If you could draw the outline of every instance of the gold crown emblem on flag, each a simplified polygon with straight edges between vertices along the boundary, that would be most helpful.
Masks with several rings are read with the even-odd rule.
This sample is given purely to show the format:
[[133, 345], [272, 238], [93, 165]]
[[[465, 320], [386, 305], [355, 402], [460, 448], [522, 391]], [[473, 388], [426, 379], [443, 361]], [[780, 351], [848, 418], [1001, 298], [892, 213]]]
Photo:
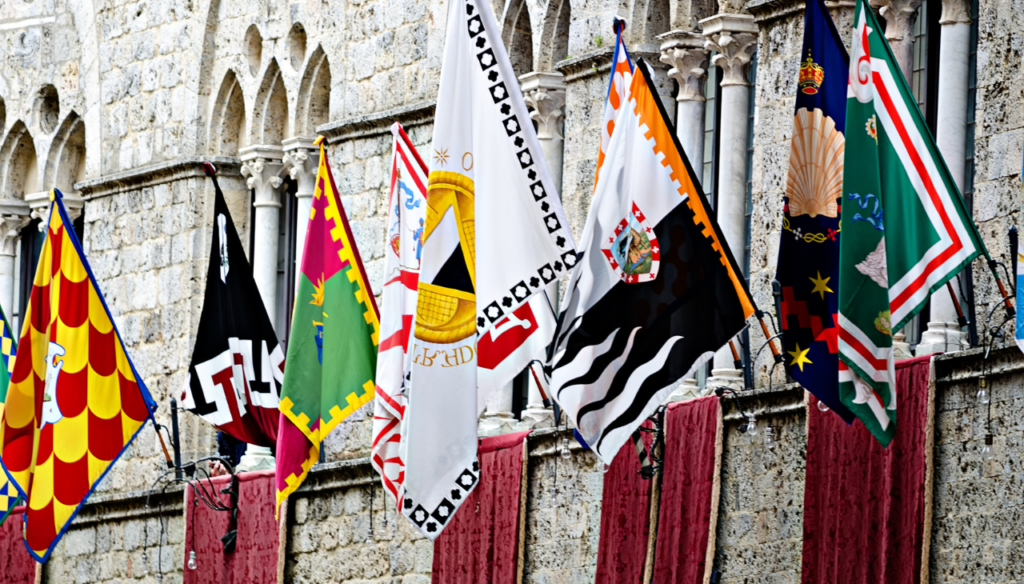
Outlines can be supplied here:
[[814, 62], [809, 55], [803, 63], [800, 69], [798, 82], [798, 86], [803, 93], [810, 95], [815, 95], [820, 87], [824, 77], [824, 69], [819, 65]]

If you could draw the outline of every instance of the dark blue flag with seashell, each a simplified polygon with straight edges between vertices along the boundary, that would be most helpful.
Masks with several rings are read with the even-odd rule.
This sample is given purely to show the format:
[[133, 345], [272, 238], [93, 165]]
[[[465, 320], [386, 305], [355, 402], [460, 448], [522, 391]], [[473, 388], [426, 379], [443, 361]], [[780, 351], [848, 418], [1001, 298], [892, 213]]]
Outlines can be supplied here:
[[790, 375], [820, 401], [822, 409], [830, 408], [850, 424], [854, 416], [838, 399], [838, 342], [837, 331], [840, 216], [844, 162], [844, 137], [849, 58], [823, 0], [806, 0], [805, 30], [800, 62], [792, 140], [776, 278], [781, 286], [780, 308], [785, 362]]

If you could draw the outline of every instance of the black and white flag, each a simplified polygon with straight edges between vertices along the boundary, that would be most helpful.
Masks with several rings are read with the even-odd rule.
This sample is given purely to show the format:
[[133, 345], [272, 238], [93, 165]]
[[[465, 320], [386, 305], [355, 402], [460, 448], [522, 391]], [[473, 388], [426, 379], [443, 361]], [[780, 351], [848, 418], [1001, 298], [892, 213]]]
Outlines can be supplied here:
[[188, 378], [181, 396], [182, 405], [219, 429], [247, 443], [271, 447], [276, 443], [279, 415], [278, 407], [280, 386], [283, 379], [284, 355], [267, 313], [212, 167], [206, 162], [204, 169], [213, 180], [216, 192], [211, 250], [204, 301]]
[[573, 420], [582, 437], [605, 463], [610, 464], [622, 445], [679, 383], [713, 356], [715, 351], [741, 330], [755, 310], [745, 282], [688, 163], [641, 61], [631, 80], [626, 107], [618, 108], [612, 133], [599, 174], [592, 207], [582, 237], [583, 260], [574, 269], [559, 321], [549, 366], [552, 396]]

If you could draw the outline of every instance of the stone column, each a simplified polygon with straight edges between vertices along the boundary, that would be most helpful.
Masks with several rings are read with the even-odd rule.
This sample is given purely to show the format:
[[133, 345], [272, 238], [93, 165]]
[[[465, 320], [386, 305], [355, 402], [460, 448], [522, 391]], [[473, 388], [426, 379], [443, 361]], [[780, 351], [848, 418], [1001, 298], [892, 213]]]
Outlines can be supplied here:
[[[758, 30], [752, 15], [721, 13], [699, 22], [706, 40], [705, 49], [716, 53], [712, 59], [712, 65], [722, 68], [720, 148], [718, 155], [718, 194], [715, 206], [718, 222], [731, 249], [736, 253], [743, 249], [745, 243], [748, 122], [750, 87], [748, 79], [749, 66], [756, 47]], [[743, 385], [742, 371], [736, 369], [730, 348], [726, 346], [716, 353], [711, 378], [707, 381], [710, 387], [725, 385], [741, 389]]]
[[[563, 135], [566, 88], [563, 74], [554, 72], [532, 72], [520, 77], [525, 101], [532, 109], [530, 116], [538, 125], [538, 138], [556, 188], [561, 196], [564, 143]], [[522, 425], [531, 428], [554, 427], [553, 411], [545, 407], [540, 389], [527, 370], [526, 379], [528, 391], [527, 407], [522, 414]], [[553, 307], [558, 306], [558, 283], [554, 283], [546, 290]], [[512, 385], [505, 389], [512, 395]]]
[[[284, 171], [282, 147], [257, 145], [242, 149], [238, 155], [242, 162], [241, 173], [246, 179], [247, 187], [255, 191], [254, 214], [251, 227], [254, 231], [254, 248], [250, 259], [253, 267], [253, 274], [271, 323], [275, 323], [277, 263], [280, 226], [281, 188], [283, 181], [281, 175]], [[252, 471], [275, 468], [275, 461], [269, 448], [249, 444], [238, 466], [240, 470]]]
[[695, 170], [703, 168], [704, 154], [704, 121], [705, 99], [703, 93], [703, 85], [706, 75], [707, 51], [704, 47], [704, 38], [700, 33], [677, 30], [658, 36], [662, 40], [660, 61], [670, 66], [667, 75], [678, 83], [679, 88], [677, 99], [676, 132], [684, 151], [692, 166]]
[[[943, 0], [943, 10], [940, 20], [941, 34], [939, 66], [937, 144], [958, 188], [962, 194], [965, 180], [969, 70], [971, 27], [970, 4], [968, 0]], [[920, 356], [943, 352], [956, 351], [967, 347], [967, 341], [957, 322], [956, 310], [948, 291], [944, 289], [932, 294], [929, 322], [915, 353]]]
[[278, 147], [256, 145], [240, 150], [239, 157], [242, 162], [241, 173], [246, 179], [247, 187], [255, 191], [255, 210], [251, 228], [254, 232], [254, 247], [251, 260], [254, 278], [259, 289], [271, 323], [275, 323], [277, 263], [280, 220], [282, 174], [284, 169], [282, 148]]
[[906, 79], [911, 80], [913, 68], [913, 47], [914, 43], [913, 26], [917, 12], [922, 0], [872, 0], [871, 5], [879, 8], [879, 14], [886, 22], [885, 37], [889, 42], [897, 62]]
[[555, 72], [531, 72], [520, 77], [524, 99], [532, 109], [530, 116], [538, 125], [537, 133], [541, 148], [551, 173], [555, 187], [561, 193], [562, 184], [564, 107], [566, 95], [566, 87], [563, 74]]
[[29, 209], [27, 204], [20, 202], [6, 202], [0, 203], [0, 306], [9, 320], [14, 316], [14, 288], [16, 271], [18, 267], [16, 263], [17, 249], [21, 231], [30, 222]]
[[284, 152], [283, 161], [291, 178], [296, 182], [297, 188], [296, 192], [297, 206], [295, 232], [295, 261], [296, 287], [299, 281], [301, 260], [303, 254], [306, 231], [310, 214], [316, 183], [319, 160], [319, 147], [314, 145], [313, 138], [301, 137], [287, 139], [283, 142]]

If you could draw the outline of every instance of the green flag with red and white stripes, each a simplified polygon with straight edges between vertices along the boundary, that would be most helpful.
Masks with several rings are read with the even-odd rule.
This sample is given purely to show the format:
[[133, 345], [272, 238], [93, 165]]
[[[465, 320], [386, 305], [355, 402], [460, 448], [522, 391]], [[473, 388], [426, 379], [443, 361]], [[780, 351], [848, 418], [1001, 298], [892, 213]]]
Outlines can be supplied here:
[[839, 305], [840, 399], [885, 446], [895, 437], [897, 401], [891, 337], [921, 311], [930, 297], [974, 258], [987, 252], [887, 42], [866, 0], [857, 0], [850, 65], [841, 221]]

